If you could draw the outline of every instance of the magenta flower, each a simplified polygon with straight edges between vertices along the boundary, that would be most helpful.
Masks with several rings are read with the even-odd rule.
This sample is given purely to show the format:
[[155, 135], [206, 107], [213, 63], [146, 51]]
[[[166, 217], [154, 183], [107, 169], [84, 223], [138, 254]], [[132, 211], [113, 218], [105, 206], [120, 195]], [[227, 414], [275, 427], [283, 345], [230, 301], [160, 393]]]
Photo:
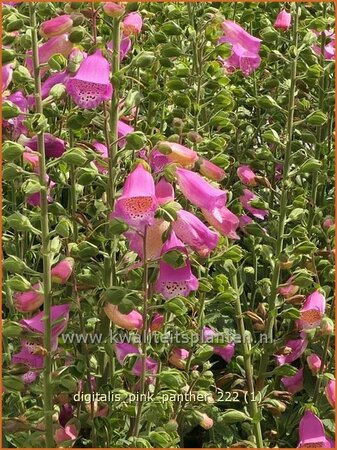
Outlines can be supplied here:
[[192, 167], [198, 159], [197, 153], [193, 150], [187, 147], [177, 143], [173, 142], [166, 141], [162, 141], [158, 143], [156, 147], [160, 153], [163, 153], [168, 158], [169, 162], [177, 163], [182, 165], [186, 167]]
[[[122, 37], [120, 45], [120, 61], [124, 60], [128, 54], [132, 47], [132, 43], [130, 38], [128, 37]], [[111, 40], [107, 45], [108, 50], [113, 51], [113, 44]]]
[[13, 355], [12, 359], [12, 363], [16, 365], [17, 364], [22, 364], [26, 366], [31, 369], [39, 370], [43, 368], [44, 364], [44, 359], [42, 355], [36, 353], [36, 345], [30, 343], [26, 341], [21, 341], [21, 348], [20, 352]]
[[229, 43], [232, 47], [232, 54], [227, 60], [221, 60], [225, 68], [230, 72], [236, 69], [240, 69], [246, 77], [249, 75], [260, 66], [261, 58], [259, 55], [261, 40], [251, 35], [240, 26], [234, 22], [226, 19], [222, 24], [224, 35], [219, 40], [220, 43]]
[[289, 393], [295, 394], [303, 389], [304, 375], [304, 368], [300, 368], [295, 375], [291, 376], [286, 376], [281, 378], [281, 381], [284, 386]]
[[[95, 140], [92, 143], [93, 146], [102, 159], [108, 162], [109, 155], [108, 152], [108, 148], [102, 143]], [[96, 161], [95, 164], [99, 172], [104, 174], [108, 172], [108, 168]]]
[[67, 422], [73, 418], [74, 416], [74, 407], [72, 404], [68, 403], [67, 403], [65, 404], [64, 404], [60, 407], [59, 420], [60, 425], [63, 427], [67, 424]]
[[156, 313], [153, 318], [151, 322], [150, 328], [151, 332], [157, 331], [161, 329], [164, 323], [164, 315], [160, 314], [161, 313]]
[[213, 163], [204, 158], [199, 158], [198, 161], [198, 170], [200, 174], [214, 181], [221, 181], [225, 176], [226, 175], [224, 170]]
[[167, 156], [161, 153], [156, 149], [153, 149], [150, 154], [149, 159], [149, 163], [152, 170], [156, 173], [163, 171], [164, 168], [169, 164], [170, 164], [170, 161]]
[[73, 271], [74, 261], [74, 259], [70, 257], [67, 257], [61, 261], [54, 266], [51, 270], [52, 281], [53, 283], [64, 284], [68, 281]]
[[40, 29], [40, 35], [46, 38], [50, 38], [70, 31], [73, 25], [73, 21], [69, 15], [61, 15], [46, 21], [41, 24]]
[[331, 407], [335, 409], [335, 394], [336, 380], [329, 380], [325, 388], [325, 394], [328, 401], [331, 406]]
[[304, 415], [299, 424], [299, 431], [300, 441], [298, 447], [301, 448], [313, 448], [317, 447], [326, 448], [333, 448], [329, 439], [327, 439], [322, 421], [310, 410], [307, 410]]
[[[26, 133], [27, 130], [23, 122], [26, 118], [26, 114], [20, 114], [19, 116], [7, 120], [3, 120], [2, 123], [3, 131], [12, 139], [16, 140], [22, 133]], [[11, 102], [19, 108], [22, 113], [28, 113], [28, 103], [27, 99], [21, 91], [17, 91], [4, 99]]]
[[144, 168], [142, 164], [138, 164], [135, 170], [127, 176], [123, 189], [122, 194], [116, 202], [115, 209], [113, 216], [121, 219], [130, 225], [143, 231], [144, 225], [151, 225], [154, 221], [154, 214], [157, 208], [158, 204], [155, 194], [155, 185], [152, 175]]
[[306, 348], [308, 344], [308, 342], [307, 338], [304, 338], [300, 337], [300, 338], [287, 341], [285, 345], [286, 345], [286, 347], [290, 349], [290, 353], [283, 355], [277, 355], [276, 358], [278, 365], [289, 364], [296, 360], [297, 359], [302, 355]]
[[311, 354], [307, 356], [307, 363], [313, 375], [317, 375], [319, 373], [321, 366], [321, 359], [317, 354], [313, 353], [311, 353]]
[[178, 238], [202, 256], [208, 256], [209, 254], [217, 245], [219, 238], [218, 234], [212, 231], [192, 213], [184, 210], [179, 210], [177, 213], [177, 220], [173, 222], [173, 229]]
[[325, 303], [326, 305], [325, 297], [319, 291], [315, 291], [307, 297], [300, 311], [301, 315], [300, 319], [296, 321], [297, 326], [299, 330], [306, 329], [314, 328], [320, 325], [320, 323], [325, 311]]
[[212, 209], [206, 207], [201, 210], [207, 222], [223, 235], [228, 237], [232, 239], [240, 239], [236, 232], [239, 225], [239, 221], [238, 217], [231, 212], [226, 206], [219, 207], [221, 208], [215, 207]]
[[[28, 204], [34, 207], [40, 207], [41, 203], [41, 196], [40, 192], [37, 192], [33, 194], [26, 197], [26, 200]], [[55, 187], [56, 183], [52, 181], [48, 175], [46, 175], [47, 186], [47, 199], [48, 203], [52, 203], [53, 199], [51, 195], [51, 190]], [[35, 171], [38, 172], [38, 169]]]
[[290, 277], [285, 284], [285, 285], [279, 287], [278, 290], [279, 294], [286, 298], [289, 298], [295, 295], [299, 290], [299, 286], [292, 284], [294, 277]]
[[[47, 157], [61, 157], [65, 150], [65, 142], [61, 139], [54, 136], [49, 133], [45, 133], [44, 136], [45, 152]], [[38, 149], [37, 134], [31, 138], [21, 135], [18, 142], [26, 147], [29, 147], [32, 151], [37, 151]]]
[[9, 63], [2, 66], [2, 92], [4, 92], [8, 87], [11, 82], [13, 73], [13, 63]]
[[[41, 91], [41, 95], [42, 99], [46, 99], [49, 95], [50, 94], [50, 90], [57, 84], [61, 84], [65, 85], [67, 81], [70, 77], [70, 75], [65, 69], [64, 71], [58, 72], [55, 73], [51, 75], [43, 82], [42, 81]], [[28, 104], [30, 108], [34, 108], [35, 106], [35, 101], [34, 96], [32, 93], [28, 98]]]
[[39, 283], [37, 283], [32, 286], [32, 290], [24, 292], [17, 292], [13, 294], [14, 305], [18, 311], [23, 313], [30, 312], [34, 311], [42, 305], [44, 301], [44, 295], [42, 289], [42, 285]]
[[[52, 322], [58, 321], [57, 325], [52, 326], [52, 351], [56, 350], [57, 346], [57, 340], [59, 335], [64, 331], [67, 326], [69, 318], [69, 309], [70, 309], [68, 304], [61, 304], [63, 305], [51, 306], [51, 318]], [[19, 322], [29, 330], [40, 334], [44, 334], [44, 312], [42, 311], [30, 319], [23, 319]]]
[[323, 229], [327, 230], [331, 227], [334, 226], [335, 222], [333, 218], [332, 217], [329, 217], [325, 218], [322, 224]]
[[62, 427], [57, 429], [54, 433], [54, 439], [57, 445], [62, 447], [61, 443], [62, 444], [65, 441], [74, 441], [77, 439], [78, 435], [78, 431], [75, 424], [66, 424], [64, 428]]
[[127, 314], [123, 314], [118, 310], [118, 306], [108, 303], [104, 307], [104, 311], [106, 315], [107, 315], [111, 322], [120, 327], [129, 330], [136, 330], [134, 329], [141, 330], [143, 327], [143, 319], [142, 315], [138, 311], [134, 310]]
[[155, 189], [156, 197], [160, 206], [171, 201], [174, 201], [174, 190], [172, 185], [163, 178], [161, 178], [159, 182], [156, 184]]
[[122, 27], [123, 33], [124, 36], [137, 35], [140, 33], [142, 28], [143, 22], [141, 15], [137, 12], [132, 12], [125, 17], [122, 23]]
[[173, 348], [170, 355], [169, 360], [171, 364], [179, 369], [185, 369], [186, 363], [189, 356], [189, 351], [185, 349], [181, 348]]
[[[131, 370], [132, 374], [136, 376], [140, 376], [142, 371], [142, 360], [140, 357], [140, 352], [138, 348], [131, 344], [125, 343], [118, 343], [114, 345], [114, 348], [118, 362], [124, 367], [125, 360], [128, 356], [135, 355], [139, 355], [136, 360], [135, 364]], [[152, 357], [146, 357], [146, 372], [150, 375], [147, 380], [148, 382], [153, 383], [153, 375], [157, 374], [158, 367], [158, 363]]]
[[284, 31], [288, 30], [291, 24], [291, 14], [285, 10], [283, 9], [282, 9], [277, 16], [277, 17], [274, 24], [274, 28], [278, 29], [279, 30], [284, 30]]
[[256, 175], [250, 167], [246, 165], [241, 165], [237, 170], [237, 174], [240, 179], [240, 181], [244, 184], [248, 186], [256, 186], [257, 184], [256, 179]]
[[[334, 60], [335, 58], [335, 33], [332, 31], [323, 31], [323, 33], [325, 33], [326, 38], [328, 42], [326, 44], [324, 48], [324, 59], [327, 60]], [[318, 44], [314, 44], [312, 48], [313, 48], [313, 50], [317, 55], [321, 55], [321, 46]], [[314, 32], [318, 37], [321, 36], [321, 33], [314, 31]]]
[[244, 208], [248, 211], [254, 216], [262, 220], [270, 213], [266, 210], [259, 209], [251, 206], [250, 203], [251, 200], [255, 200], [258, 198], [257, 197], [254, 193], [247, 189], [244, 189], [244, 195], [240, 197], [240, 200]]
[[[213, 348], [213, 352], [218, 355], [228, 363], [230, 362], [235, 352], [235, 342], [231, 342], [224, 346], [214, 345]], [[203, 327], [202, 332], [202, 336], [203, 342], [210, 344], [208, 345], [213, 345], [212, 341], [216, 334], [211, 328], [207, 327]]]
[[[56, 54], [61, 54], [67, 58], [70, 54], [73, 48], [73, 43], [69, 41], [68, 34], [65, 33], [54, 37], [50, 39], [45, 43], [40, 46], [38, 50], [39, 54], [39, 63], [43, 64], [47, 63], [52, 56]], [[31, 50], [27, 52], [26, 65], [31, 74], [33, 74], [33, 64], [31, 55], [33, 54]], [[43, 67], [42, 71], [42, 77], [48, 69]]]
[[[162, 219], [155, 219], [152, 225], [148, 227], [147, 234], [146, 250], [146, 254], [147, 260], [152, 261], [156, 260], [160, 257], [163, 245], [163, 235], [169, 227], [169, 222], [165, 221]], [[144, 249], [142, 236], [140, 236], [138, 232], [131, 230], [128, 231], [123, 234], [128, 240], [130, 249], [139, 255], [143, 260], [143, 253]]]
[[134, 128], [131, 126], [120, 120], [118, 122], [118, 137], [119, 141], [118, 144], [120, 148], [125, 147], [126, 143], [126, 141], [124, 138], [129, 134], [134, 132]]
[[[194, 291], [198, 289], [198, 279], [192, 274], [190, 261], [186, 259], [184, 267], [173, 268], [173, 267], [162, 260], [160, 261], [159, 276], [154, 286], [155, 292], [160, 293], [167, 299], [170, 299], [179, 296], [187, 297], [191, 291]], [[178, 239], [173, 231], [170, 236], [163, 246], [162, 251], [162, 255], [173, 250], [177, 250], [186, 253], [186, 250], [182, 242]]]
[[212, 210], [216, 207], [220, 207], [220, 208], [226, 204], [227, 197], [225, 192], [211, 185], [202, 177], [198, 174], [182, 168], [176, 167], [176, 173], [177, 181], [180, 189], [185, 197], [193, 204], [198, 207]]
[[253, 219], [247, 215], [241, 215], [237, 218], [239, 218], [239, 227], [242, 229], [244, 229], [246, 225], [253, 223]]
[[28, 147], [26, 147], [24, 152], [22, 156], [23, 156], [23, 160], [33, 168], [34, 170], [38, 168], [39, 166], [39, 155], [37, 152], [33, 151]]
[[102, 102], [110, 99], [113, 91], [112, 86], [109, 80], [110, 74], [110, 66], [107, 60], [103, 56], [102, 52], [99, 48], [95, 53], [87, 57], [81, 64], [79, 69], [74, 77], [70, 78], [66, 84], [67, 91], [77, 105], [82, 108], [87, 109], [93, 109], [100, 105]]

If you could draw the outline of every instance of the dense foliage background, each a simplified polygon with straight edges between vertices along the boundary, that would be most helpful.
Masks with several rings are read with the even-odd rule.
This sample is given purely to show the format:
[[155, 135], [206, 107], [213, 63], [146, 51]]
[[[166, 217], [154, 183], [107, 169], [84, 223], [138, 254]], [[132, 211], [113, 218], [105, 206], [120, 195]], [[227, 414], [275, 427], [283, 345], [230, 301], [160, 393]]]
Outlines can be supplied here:
[[[295, 3], [130, 3], [103, 8], [103, 3], [76, 2], [16, 3], [3, 4], [3, 256], [3, 401], [4, 447], [218, 447], [261, 447], [334, 446], [334, 342], [333, 335], [334, 299], [334, 3]], [[156, 220], [162, 227], [136, 222], [143, 212], [136, 211], [134, 222], [117, 212], [121, 193], [130, 205], [139, 194], [145, 201], [134, 207], [147, 208], [147, 186], [162, 179], [163, 189], [159, 197], [168, 197], [156, 207]], [[173, 270], [192, 267], [193, 278], [183, 279], [180, 296], [173, 279], [160, 291], [157, 278], [164, 275], [163, 262]], [[195, 229], [190, 221], [177, 224], [180, 206], [197, 217], [212, 230]], [[56, 38], [55, 49], [44, 58], [40, 50], [41, 70], [34, 66], [37, 37], [40, 45]], [[209, 205], [220, 191], [227, 193], [221, 222]], [[133, 349], [111, 343], [111, 336], [119, 330], [132, 339]], [[171, 332], [188, 338], [182, 343], [155, 341], [154, 330], [161, 336]], [[65, 14], [71, 17], [71, 23], [65, 23], [39, 29], [41, 23]], [[291, 23], [273, 26], [282, 8], [291, 15]], [[203, 342], [199, 337], [221, 332], [226, 341]], [[178, 174], [200, 173], [186, 189]], [[179, 245], [167, 245], [172, 228], [181, 240]], [[84, 71], [94, 90], [82, 94]], [[232, 26], [232, 20], [257, 39], [252, 41]], [[89, 70], [82, 67], [94, 52], [97, 58]], [[52, 306], [65, 305], [51, 314], [51, 320], [42, 320]], [[145, 401], [130, 397], [137, 392], [152, 394]], [[94, 106], [89, 103], [101, 89], [107, 89]], [[196, 190], [202, 174], [210, 187]], [[121, 55], [116, 51], [122, 31]], [[165, 240], [169, 251], [161, 255]]]

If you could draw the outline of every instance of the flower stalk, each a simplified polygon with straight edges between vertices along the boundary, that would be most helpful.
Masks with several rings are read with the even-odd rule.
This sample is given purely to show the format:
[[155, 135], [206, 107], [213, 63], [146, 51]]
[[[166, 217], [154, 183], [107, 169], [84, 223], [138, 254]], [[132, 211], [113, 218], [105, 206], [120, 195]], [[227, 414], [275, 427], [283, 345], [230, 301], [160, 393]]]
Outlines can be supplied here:
[[[43, 267], [44, 314], [44, 335], [43, 337], [46, 354], [44, 358], [43, 387], [44, 412], [45, 420], [45, 440], [47, 448], [54, 448], [53, 429], [53, 400], [52, 377], [51, 335], [52, 330], [51, 315], [51, 307], [52, 303], [51, 294], [51, 262], [49, 240], [48, 206], [47, 191], [48, 187], [47, 182], [46, 161], [44, 141], [44, 131], [40, 130], [37, 135], [39, 159], [39, 182], [42, 187], [40, 195], [41, 201], [41, 231]], [[35, 110], [37, 114], [43, 114], [42, 98], [41, 93], [41, 78], [38, 49], [38, 42], [36, 12], [36, 4], [29, 2], [29, 10], [31, 26], [32, 44], [32, 58], [34, 74], [34, 84]]]
[[[287, 209], [287, 201], [290, 187], [289, 178], [292, 142], [293, 136], [296, 82], [298, 54], [296, 53], [292, 59], [291, 66], [289, 98], [286, 131], [287, 141], [285, 151], [283, 172], [282, 189], [280, 203], [280, 212], [278, 226], [278, 232], [275, 253], [275, 263], [272, 274], [272, 280], [269, 304], [269, 308], [266, 332], [269, 344], [273, 339], [273, 332], [276, 314], [277, 314], [276, 307], [277, 290], [279, 282], [280, 272], [280, 257], [283, 250], [284, 242], [284, 237]], [[259, 376], [257, 382], [257, 391], [263, 387], [264, 380], [269, 358], [269, 353], [264, 350], [260, 363]], [[296, 52], [298, 45], [298, 23], [299, 7], [296, 2], [295, 9], [293, 31], [292, 42]]]

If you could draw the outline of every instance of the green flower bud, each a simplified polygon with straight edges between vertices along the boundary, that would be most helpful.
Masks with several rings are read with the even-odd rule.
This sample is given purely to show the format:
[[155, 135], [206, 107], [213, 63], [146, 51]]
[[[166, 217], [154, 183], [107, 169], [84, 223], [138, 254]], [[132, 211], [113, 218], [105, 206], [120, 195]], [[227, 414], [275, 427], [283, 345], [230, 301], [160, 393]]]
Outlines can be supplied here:
[[73, 226], [71, 221], [66, 217], [61, 217], [58, 222], [55, 228], [56, 233], [61, 236], [65, 238], [69, 238], [73, 231]]
[[182, 30], [179, 25], [178, 25], [174, 22], [171, 21], [163, 24], [160, 29], [160, 31], [169, 36], [177, 35], [181, 35], [182, 34]]
[[11, 337], [18, 337], [22, 335], [23, 331], [23, 330], [22, 326], [18, 323], [11, 321], [5, 321], [3, 322], [2, 331], [2, 335], [8, 338]]
[[16, 18], [15, 20], [12, 20], [8, 23], [7, 24], [5, 28], [7, 32], [11, 32], [15, 31], [20, 30], [23, 28], [24, 24], [23, 20], [21, 19]]
[[118, 219], [111, 219], [109, 223], [108, 232], [109, 236], [121, 235], [122, 234], [127, 231], [129, 227], [128, 226], [126, 223]]
[[22, 172], [22, 168], [14, 164], [10, 163], [9, 164], [5, 164], [2, 170], [2, 177], [3, 181], [9, 181], [13, 180], [19, 176], [20, 176]]
[[307, 160], [299, 167], [298, 172], [301, 173], [306, 173], [315, 172], [320, 169], [321, 169], [322, 165], [322, 162], [318, 160], [313, 158], [310, 158]]
[[156, 58], [153, 52], [144, 51], [138, 55], [133, 60], [133, 64], [136, 66], [134, 67], [142, 68], [146, 68], [152, 66]]
[[67, 59], [61, 54], [56, 54], [49, 58], [48, 63], [49, 67], [53, 70], [58, 71], [64, 70], [66, 68], [67, 64]]
[[92, 183], [95, 179], [98, 173], [97, 168], [96, 170], [92, 168], [82, 168], [78, 170], [77, 175], [77, 180], [78, 184], [85, 186], [86, 186]]
[[277, 37], [278, 39], [278, 34], [276, 30], [274, 28], [270, 27], [266, 27], [260, 31], [260, 35], [263, 41], [270, 43], [276, 41]]
[[13, 161], [21, 156], [25, 150], [24, 147], [16, 142], [10, 141], [5, 141], [2, 147], [2, 156], [4, 160], [9, 161]]
[[6, 100], [2, 102], [2, 118], [6, 120], [17, 117], [21, 114], [21, 109], [10, 101]]
[[72, 148], [66, 151], [62, 156], [62, 160], [68, 164], [70, 165], [72, 164], [76, 166], [82, 167], [88, 160], [85, 152], [83, 149], [76, 147], [78, 148]]
[[306, 119], [306, 123], [310, 125], [319, 126], [320, 126], [326, 123], [327, 121], [327, 115], [321, 111], [319, 110], [310, 114]]
[[23, 391], [25, 387], [25, 385], [23, 381], [19, 377], [15, 377], [11, 375], [12, 376], [3, 376], [2, 380], [3, 386], [6, 389], [4, 390], [13, 391]]
[[229, 424], [234, 424], [240, 422], [247, 421], [251, 421], [252, 419], [244, 413], [240, 411], [232, 409], [228, 409], [223, 413], [221, 414], [221, 418], [224, 424], [228, 425]]
[[13, 291], [24, 292], [28, 291], [32, 289], [32, 285], [31, 284], [27, 279], [20, 275], [16, 275], [7, 280], [8, 287], [9, 286]]
[[75, 28], [74, 27], [71, 33], [69, 35], [69, 41], [73, 43], [81, 43], [85, 35], [85, 30], [83, 27], [79, 26]]
[[160, 54], [161, 52], [161, 56], [169, 58], [174, 57], [179, 57], [181, 54], [182, 53], [179, 47], [171, 44], [165, 44], [161, 49]]
[[44, 188], [42, 187], [37, 179], [27, 179], [22, 185], [22, 189], [26, 196], [29, 196], [39, 192]]
[[134, 133], [129, 133], [126, 137], [126, 147], [133, 150], [138, 150], [142, 149], [145, 145], [147, 140], [145, 135], [141, 132], [132, 132]]
[[91, 243], [86, 241], [82, 241], [78, 246], [78, 257], [79, 257], [83, 259], [89, 259], [98, 255], [99, 251], [99, 249], [95, 245]]
[[13, 78], [14, 82], [19, 83], [26, 83], [33, 80], [33, 79], [28, 69], [25, 67], [21, 65], [20, 65], [14, 70], [13, 74]]
[[49, 93], [49, 96], [53, 97], [55, 99], [60, 99], [64, 97], [66, 93], [66, 87], [62, 83], [58, 83], [52, 87]]
[[38, 113], [27, 117], [23, 122], [26, 127], [27, 127], [29, 131], [36, 133], [44, 132], [48, 131], [49, 127], [49, 126], [47, 118], [42, 114]]
[[2, 63], [3, 65], [8, 63], [14, 61], [16, 56], [16, 51], [12, 49], [6, 48], [2, 48]]

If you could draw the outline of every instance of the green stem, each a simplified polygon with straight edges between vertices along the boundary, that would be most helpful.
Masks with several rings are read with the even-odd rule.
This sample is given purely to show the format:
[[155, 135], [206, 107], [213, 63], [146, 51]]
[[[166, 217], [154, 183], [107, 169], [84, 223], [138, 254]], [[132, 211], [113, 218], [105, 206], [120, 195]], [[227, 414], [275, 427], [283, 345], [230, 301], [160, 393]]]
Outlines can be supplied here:
[[[318, 171], [314, 171], [312, 175], [311, 188], [311, 208], [309, 208], [308, 223], [308, 233], [310, 234], [315, 217], [316, 211], [317, 202], [318, 182]], [[325, 100], [324, 96], [325, 92], [325, 86], [326, 76], [323, 70], [319, 85], [319, 91], [318, 108], [322, 111], [324, 108], [324, 104]], [[320, 159], [322, 142], [323, 140], [323, 125], [317, 127], [317, 140], [315, 146], [315, 159]], [[326, 38], [324, 31], [321, 34], [321, 48], [320, 63], [323, 69], [324, 69], [324, 50]], [[323, 20], [326, 15], [327, 5], [325, 2], [323, 5]]]
[[142, 362], [140, 382], [140, 396], [134, 428], [133, 435], [136, 437], [138, 437], [140, 429], [140, 424], [144, 402], [144, 397], [146, 386], [146, 365], [147, 353], [148, 319], [149, 286], [148, 279], [149, 274], [148, 272], [147, 249], [147, 226], [145, 226], [144, 234], [143, 239], [143, 268], [144, 272], [143, 275], [143, 288], [144, 292], [143, 307], [143, 319], [142, 342], [141, 346], [142, 350]]
[[[39, 158], [39, 179], [42, 189], [40, 194], [41, 200], [41, 231], [43, 266], [44, 313], [44, 346], [46, 351], [46, 355], [44, 359], [43, 384], [44, 413], [45, 419], [45, 430], [46, 448], [54, 448], [53, 429], [53, 406], [52, 373], [51, 338], [52, 327], [51, 318], [51, 264], [49, 242], [48, 203], [47, 197], [46, 164], [44, 141], [44, 132], [42, 131], [37, 134]], [[34, 72], [34, 90], [36, 110], [36, 114], [43, 114], [43, 110], [41, 94], [41, 79], [39, 62], [36, 11], [36, 5], [30, 2], [29, 7], [31, 25], [32, 47], [32, 57]]]
[[[109, 216], [114, 207], [116, 188], [116, 173], [115, 169], [118, 149], [118, 117], [119, 113], [118, 109], [119, 103], [118, 87], [115, 85], [111, 101], [110, 118], [110, 122], [107, 117], [106, 106], [104, 106], [105, 111], [105, 119], [104, 123], [106, 143], [108, 148], [109, 155], [108, 178], [107, 194], [108, 212], [107, 222], [109, 222]], [[114, 238], [111, 242], [110, 256], [105, 258], [104, 263], [104, 282], [106, 288], [116, 284], [116, 243]], [[114, 17], [112, 27], [112, 43], [113, 47], [112, 60], [112, 77], [120, 71], [120, 19]], [[102, 377], [101, 381], [101, 385], [106, 384], [109, 372], [107, 369], [108, 359], [106, 354], [102, 354], [99, 363]], [[109, 335], [110, 321], [103, 311], [101, 314], [100, 330], [103, 339]]]
[[[280, 204], [280, 212], [278, 226], [278, 232], [275, 253], [275, 265], [273, 269], [272, 278], [271, 290], [269, 302], [269, 309], [266, 330], [269, 344], [273, 339], [273, 331], [275, 319], [277, 313], [276, 306], [277, 290], [279, 282], [280, 270], [280, 257], [283, 250], [285, 225], [286, 221], [287, 207], [287, 201], [289, 193], [289, 175], [293, 134], [293, 129], [295, 102], [297, 63], [298, 56], [295, 55], [291, 63], [291, 69], [289, 95], [287, 122], [286, 130], [287, 140], [285, 152], [283, 172], [282, 188]], [[257, 389], [260, 390], [264, 382], [265, 374], [269, 359], [269, 354], [265, 351], [262, 356], [257, 384]], [[295, 9], [293, 31], [293, 44], [296, 50], [298, 45], [298, 3], [295, 3]]]
[[253, 429], [256, 442], [257, 448], [264, 448], [260, 422], [258, 418], [259, 411], [257, 401], [255, 396], [253, 372], [253, 368], [250, 355], [251, 353], [250, 344], [248, 341], [248, 336], [245, 328], [241, 305], [241, 300], [239, 292], [236, 273], [232, 277], [232, 286], [237, 294], [235, 304], [235, 308], [236, 318], [238, 326], [242, 344], [245, 373], [248, 387], [248, 402], [251, 416], [253, 420]]

